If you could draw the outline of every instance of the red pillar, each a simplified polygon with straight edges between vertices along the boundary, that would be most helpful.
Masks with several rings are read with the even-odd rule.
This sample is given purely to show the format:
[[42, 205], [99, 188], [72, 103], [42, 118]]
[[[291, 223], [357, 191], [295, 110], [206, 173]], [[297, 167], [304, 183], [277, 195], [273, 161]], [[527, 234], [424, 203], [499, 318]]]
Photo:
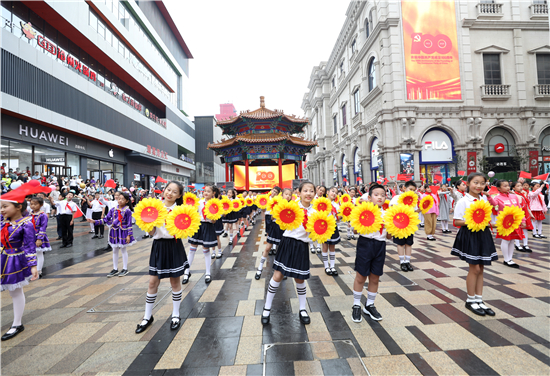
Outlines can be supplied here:
[[229, 162], [228, 164], [226, 161], [225, 166], [225, 174], [226, 178], [225, 181], [228, 182], [230, 181]]
[[249, 189], [249, 161], [250, 160], [246, 159], [245, 164], [245, 187], [248, 192]]
[[299, 179], [302, 179], [303, 177], [302, 166], [302, 162], [300, 161], [298, 161], [298, 175]]
[[282, 188], [283, 186], [283, 182], [282, 165], [282, 160], [280, 157], [278, 160], [279, 179], [279, 187]]

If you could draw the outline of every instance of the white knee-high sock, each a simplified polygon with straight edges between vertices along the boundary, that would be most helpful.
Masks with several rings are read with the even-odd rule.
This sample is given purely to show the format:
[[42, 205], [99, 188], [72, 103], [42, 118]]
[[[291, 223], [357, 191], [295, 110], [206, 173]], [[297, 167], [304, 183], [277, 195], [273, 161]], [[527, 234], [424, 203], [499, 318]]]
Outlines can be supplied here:
[[322, 252], [322, 260], [324, 264], [325, 269], [328, 268], [329, 268], [328, 257], [328, 253]]
[[533, 235], [540, 235], [539, 228], [539, 222], [541, 221], [535, 220], [531, 221], [533, 222], [533, 227], [534, 227], [533, 231]]
[[510, 241], [509, 241], [502, 239], [501, 244], [501, 250], [503, 257], [504, 261], [509, 262], [511, 258], [509, 256], [509, 245]]
[[263, 270], [264, 264], [266, 260], [266, 258], [262, 256], [260, 260], [259, 266], [258, 267], [258, 271], [262, 272], [261, 271]]
[[182, 298], [182, 290], [178, 291], [179, 292], [172, 291], [173, 304], [173, 308], [172, 317], [178, 317], [180, 316], [179, 312]]
[[92, 223], [90, 223], [91, 232], [92, 231], [96, 232], [95, 231], [95, 225]]
[[537, 221], [538, 223], [538, 234], [541, 235], [542, 235], [542, 221], [541, 220]]
[[[272, 304], [273, 300], [274, 297], [280, 284], [280, 282], [276, 282], [273, 278], [271, 278], [266, 295], [264, 308], [269, 309], [271, 309]], [[264, 317], [269, 315], [269, 311], [264, 310], [263, 313]]]
[[37, 269], [39, 272], [42, 271], [43, 266], [44, 262], [44, 252], [38, 249], [36, 250], [37, 258]]
[[329, 252], [330, 262], [330, 267], [333, 268], [334, 268], [335, 264], [335, 251], [331, 251], [333, 252]]
[[117, 247], [113, 247], [113, 269], [118, 270], [119, 252], [119, 248]]
[[526, 246], [528, 245], [528, 231], [527, 229], [523, 229], [522, 228], [524, 237], [523, 241], [523, 245]]
[[210, 253], [209, 248], [204, 248], [203, 250], [203, 254], [205, 258], [205, 269], [206, 267], [205, 275], [210, 275], [211, 268], [211, 264]]
[[197, 247], [192, 246], [194, 247], [190, 247], [189, 252], [188, 258], [189, 268], [186, 269], [184, 273], [185, 275], [189, 275], [190, 273], [190, 269], [194, 259], [197, 248]]
[[149, 320], [150, 319], [152, 315], [152, 311], [154, 306], [157, 295], [157, 293], [153, 294], [151, 294], [147, 293], [146, 298], [146, 302], [144, 318], [145, 320]]
[[442, 223], [442, 229], [444, 230], [448, 230], [448, 221], [446, 220], [441, 221]]
[[22, 318], [25, 306], [25, 296], [22, 288], [18, 288], [12, 291], [9, 291], [9, 293], [12, 298], [13, 308], [13, 312], [14, 316], [12, 326], [20, 326], [22, 322]]
[[128, 268], [128, 255], [127, 248], [125, 247], [121, 247], [120, 250], [122, 255], [123, 265], [123, 269], [127, 270]]
[[307, 290], [306, 283], [304, 282], [300, 284], [296, 283], [297, 292], [299, 301], [299, 309], [301, 310], [305, 310], [306, 308], [306, 296]]
[[509, 262], [514, 262], [512, 261], [515, 248], [513, 242], [510, 241], [508, 247], [508, 252]]

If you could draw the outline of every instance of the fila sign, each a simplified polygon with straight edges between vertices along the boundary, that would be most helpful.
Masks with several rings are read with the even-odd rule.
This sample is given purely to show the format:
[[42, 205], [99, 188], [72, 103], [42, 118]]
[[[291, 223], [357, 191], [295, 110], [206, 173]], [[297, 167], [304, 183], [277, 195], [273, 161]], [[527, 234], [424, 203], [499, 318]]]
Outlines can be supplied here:
[[444, 163], [452, 162], [453, 156], [452, 146], [453, 144], [449, 136], [444, 132], [440, 130], [432, 130], [425, 134], [422, 140], [423, 147], [421, 152], [420, 159], [421, 163], [433, 162]]

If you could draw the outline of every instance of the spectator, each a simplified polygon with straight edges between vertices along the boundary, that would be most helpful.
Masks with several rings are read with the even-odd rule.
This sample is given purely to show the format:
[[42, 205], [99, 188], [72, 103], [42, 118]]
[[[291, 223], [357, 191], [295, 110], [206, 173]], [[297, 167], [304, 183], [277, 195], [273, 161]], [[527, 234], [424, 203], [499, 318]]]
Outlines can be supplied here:
[[9, 178], [13, 181], [16, 181], [17, 179], [17, 175], [14, 173], [12, 168], [10, 168], [8, 172], [8, 174]]
[[40, 180], [41, 178], [40, 173], [37, 171], [36, 170], [33, 176], [32, 175], [32, 180]]
[[2, 163], [1, 167], [0, 168], [0, 172], [2, 176], [2, 177], [6, 174], [6, 170], [5, 170], [7, 165], [5, 164], [7, 163]]

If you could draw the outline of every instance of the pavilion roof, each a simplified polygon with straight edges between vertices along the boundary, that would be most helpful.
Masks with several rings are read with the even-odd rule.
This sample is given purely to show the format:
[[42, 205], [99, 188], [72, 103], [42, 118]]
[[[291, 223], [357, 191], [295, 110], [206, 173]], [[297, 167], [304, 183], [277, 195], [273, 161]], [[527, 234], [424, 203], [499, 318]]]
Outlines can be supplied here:
[[318, 145], [317, 141], [312, 141], [306, 140], [300, 137], [292, 136], [286, 133], [264, 133], [260, 134], [256, 133], [250, 133], [246, 134], [238, 135], [232, 138], [216, 143], [208, 143], [208, 149], [219, 149], [231, 146], [235, 144], [244, 143], [273, 143], [285, 141], [288, 141], [296, 145], [307, 146], [316, 146]]

